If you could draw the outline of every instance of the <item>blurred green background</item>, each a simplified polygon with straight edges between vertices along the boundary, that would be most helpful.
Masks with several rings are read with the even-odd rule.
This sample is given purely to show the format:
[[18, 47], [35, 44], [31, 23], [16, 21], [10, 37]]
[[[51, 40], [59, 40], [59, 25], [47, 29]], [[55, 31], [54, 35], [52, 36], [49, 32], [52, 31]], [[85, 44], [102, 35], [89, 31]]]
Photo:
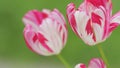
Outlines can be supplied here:
[[[23, 38], [23, 32], [24, 26], [22, 20], [22, 18], [27, 11], [34, 9], [42, 10], [44, 8], [52, 9], [56, 8], [59, 9], [64, 15], [66, 19], [66, 7], [70, 2], [74, 2], [77, 6], [78, 8], [79, 4], [84, 0], [0, 0], [0, 68], [65, 68], [63, 64], [59, 61], [57, 57], [55, 56], [46, 57], [38, 55], [34, 53], [27, 48]], [[70, 64], [70, 65], [74, 67], [74, 65], [81, 62], [82, 63], [88, 64], [89, 60], [92, 58], [96, 57], [100, 57], [99, 50], [98, 52], [97, 46], [93, 46], [93, 47], [88, 46], [80, 39], [74, 34], [69, 25], [68, 26], [67, 24], [69, 32], [68, 39], [66, 46], [62, 51], [61, 54]], [[104, 51], [109, 61], [109, 63], [111, 66], [111, 68], [119, 68], [120, 66], [120, 27], [118, 27], [106, 41], [100, 44], [101, 45], [102, 45]], [[113, 14], [120, 10], [120, 0], [113, 0]], [[66, 23], [68, 24], [68, 22]]]

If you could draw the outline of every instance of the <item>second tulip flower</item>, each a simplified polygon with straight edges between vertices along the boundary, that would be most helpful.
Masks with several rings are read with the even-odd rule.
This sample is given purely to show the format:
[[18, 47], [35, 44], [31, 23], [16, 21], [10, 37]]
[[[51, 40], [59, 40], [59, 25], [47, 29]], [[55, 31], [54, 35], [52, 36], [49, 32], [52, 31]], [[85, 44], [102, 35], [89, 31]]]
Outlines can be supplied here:
[[111, 12], [112, 14], [112, 5], [111, 0], [84, 0], [84, 1], [79, 7], [76, 11], [75, 6], [73, 3], [70, 3], [67, 7], [67, 16], [69, 20], [69, 22], [73, 30], [86, 44], [91, 45], [95, 45], [106, 40], [106, 38], [108, 38], [112, 32], [120, 23], [120, 12], [119, 12], [113, 16], [112, 16]]

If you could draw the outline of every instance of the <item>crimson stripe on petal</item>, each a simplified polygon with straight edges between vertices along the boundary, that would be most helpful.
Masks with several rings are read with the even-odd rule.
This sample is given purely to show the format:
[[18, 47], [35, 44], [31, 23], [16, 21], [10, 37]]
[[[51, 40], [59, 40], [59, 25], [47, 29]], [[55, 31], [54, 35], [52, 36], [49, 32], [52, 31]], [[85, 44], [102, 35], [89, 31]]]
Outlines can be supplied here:
[[106, 7], [104, 6], [106, 6], [109, 1], [110, 3], [110, 0], [86, 0], [86, 1], [91, 3], [92, 4], [97, 7], [102, 6]]
[[117, 29], [117, 25], [118, 26], [120, 25], [117, 23], [112, 23], [110, 24], [109, 33], [111, 33], [116, 27]]
[[86, 65], [82, 64], [81, 66], [80, 64], [80, 68], [86, 68]]
[[96, 38], [94, 33], [93, 36], [94, 37], [92, 37], [95, 42], [96, 42]]
[[[23, 31], [24, 35], [24, 39], [26, 44], [29, 49], [36, 53], [36, 52], [32, 47], [30, 43], [30, 42], [27, 41], [30, 40], [31, 35], [32, 33], [31, 34], [32, 28], [32, 27], [28, 25], [27, 24], [25, 28], [24, 29], [24, 33]], [[28, 31], [28, 32], [27, 33], [27, 31]]]
[[95, 58], [91, 60], [89, 65], [88, 68], [89, 68], [93, 67], [94, 68], [94, 66], [94, 65], [98, 67], [96, 68], [105, 68], [106, 66], [103, 61], [103, 60], [99, 58]]
[[102, 39], [105, 39], [107, 34], [108, 34], [109, 24], [106, 19], [105, 21], [104, 30]]
[[92, 22], [95, 23], [99, 24], [101, 27], [102, 24], [100, 20], [102, 18], [100, 16], [94, 13], [92, 13]]
[[65, 45], [65, 31], [62, 36], [62, 40], [64, 44], [62, 45]]
[[33, 42], [35, 43], [38, 38], [37, 34], [35, 34], [33, 38]]
[[[63, 33], [62, 38], [62, 42], [65, 43], [65, 33]], [[62, 30], [62, 26], [60, 26], [59, 30], [60, 34]]]
[[40, 25], [41, 24], [43, 19], [45, 19], [48, 15], [43, 12], [35, 11], [33, 11], [35, 18], [37, 21], [38, 25]]
[[70, 23], [72, 27], [75, 32], [76, 34], [77, 32], [76, 27], [77, 29], [76, 21], [74, 16], [73, 14], [70, 20]]
[[92, 4], [97, 7], [101, 5], [103, 6], [103, 0], [86, 0]]
[[70, 25], [75, 33], [79, 36], [77, 30], [76, 31], [77, 26], [74, 14], [75, 12], [75, 5], [73, 3], [69, 3], [71, 4], [68, 4], [67, 9], [67, 16], [69, 20]]
[[78, 64], [74, 67], [77, 68], [86, 68], [86, 65], [82, 63]]
[[104, 68], [105, 68], [104, 61], [103, 63], [102, 59], [99, 59], [100, 63], [101, 63], [101, 67]]
[[40, 33], [39, 33], [35, 34], [35, 36], [33, 38], [34, 43], [38, 40], [42, 45], [42, 46], [48, 50], [49, 52], [53, 52], [54, 51], [50, 48], [49, 47], [46, 43], [46, 41], [49, 41]]
[[95, 42], [96, 40], [95, 36], [92, 26], [91, 19], [89, 19], [87, 25], [86, 26], [86, 30], [88, 35], [91, 34], [93, 34], [93, 37], [92, 37]]
[[93, 32], [91, 20], [89, 19], [87, 24], [86, 27], [87, 34], [92, 34]]

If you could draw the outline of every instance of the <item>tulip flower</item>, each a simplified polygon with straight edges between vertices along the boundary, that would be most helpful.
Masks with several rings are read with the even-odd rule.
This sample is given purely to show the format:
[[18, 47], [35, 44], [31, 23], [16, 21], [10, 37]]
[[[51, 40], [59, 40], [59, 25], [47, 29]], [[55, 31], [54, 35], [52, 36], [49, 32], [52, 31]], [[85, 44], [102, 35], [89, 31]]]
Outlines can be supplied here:
[[106, 68], [106, 66], [103, 61], [102, 59], [97, 58], [93, 58], [89, 63], [88, 67], [86, 65], [82, 63], [76, 65], [75, 68], [102, 68]]
[[106, 40], [111, 34], [114, 29], [118, 26], [119, 26], [120, 22], [120, 12], [119, 12], [112, 16], [112, 5], [111, 0], [84, 0], [84, 2], [80, 5], [78, 9], [75, 8], [75, 4], [74, 3], [70, 3], [67, 7], [67, 16], [69, 20], [69, 22], [74, 32], [87, 44], [93, 46], [91, 45], [95, 45]]
[[45, 56], [55, 55], [59, 54], [65, 45], [67, 38], [67, 34], [66, 23], [62, 14], [56, 9], [55, 9], [52, 11], [46, 9], [42, 10], [44, 11], [32, 10], [25, 14], [24, 18], [23, 16], [23, 21], [25, 25], [24, 32], [24, 36], [27, 46], [33, 51], [38, 54]]

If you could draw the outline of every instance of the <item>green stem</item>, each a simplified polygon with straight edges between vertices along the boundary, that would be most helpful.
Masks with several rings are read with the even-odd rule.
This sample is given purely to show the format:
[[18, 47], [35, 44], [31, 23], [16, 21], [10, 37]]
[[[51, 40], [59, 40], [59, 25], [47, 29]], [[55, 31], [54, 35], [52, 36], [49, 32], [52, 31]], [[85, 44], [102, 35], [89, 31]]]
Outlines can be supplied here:
[[58, 59], [67, 67], [65, 68], [71, 68], [71, 67], [63, 57], [59, 54], [58, 56], [57, 54]]
[[102, 58], [106, 64], [107, 66], [107, 68], [110, 68], [110, 66], [107, 59], [101, 46], [99, 45], [98, 44], [98, 49], [100, 53]]

